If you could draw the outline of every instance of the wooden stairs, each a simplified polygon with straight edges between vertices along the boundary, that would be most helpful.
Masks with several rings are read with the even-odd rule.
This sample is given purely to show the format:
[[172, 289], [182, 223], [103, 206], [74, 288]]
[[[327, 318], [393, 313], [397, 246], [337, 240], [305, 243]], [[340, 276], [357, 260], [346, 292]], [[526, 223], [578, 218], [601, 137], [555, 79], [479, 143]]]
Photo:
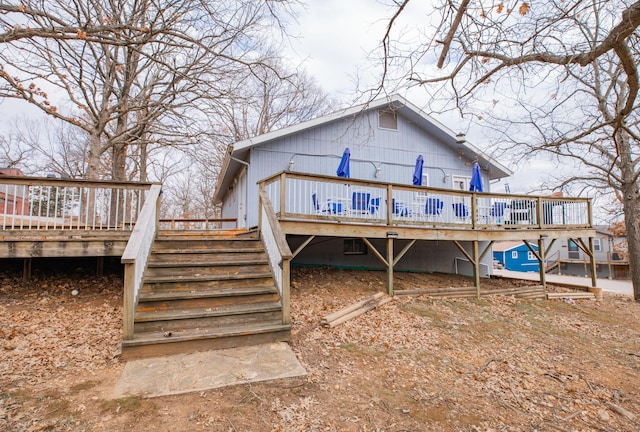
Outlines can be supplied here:
[[290, 340], [290, 325], [283, 323], [283, 313], [279, 295], [271, 274], [263, 244], [256, 235], [245, 235], [202, 233], [195, 234], [178, 232], [160, 232], [153, 246], [134, 318], [134, 338], [122, 342], [122, 359], [131, 359], [227, 348]]

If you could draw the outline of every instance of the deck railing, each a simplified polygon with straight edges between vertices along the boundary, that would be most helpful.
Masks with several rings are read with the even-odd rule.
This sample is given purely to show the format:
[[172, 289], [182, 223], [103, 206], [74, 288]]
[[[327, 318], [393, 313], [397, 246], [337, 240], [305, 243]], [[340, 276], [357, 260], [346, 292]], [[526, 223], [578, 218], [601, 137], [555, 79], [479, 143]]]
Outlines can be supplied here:
[[578, 198], [482, 193], [416, 186], [287, 172], [281, 172], [260, 182], [280, 219], [305, 219], [375, 224], [465, 228], [473, 229], [502, 228], [547, 228], [562, 227], [591, 228], [591, 201], [587, 198]]
[[4, 230], [131, 230], [135, 224], [147, 191], [151, 187], [151, 183], [99, 181], [46, 178], [0, 176], [0, 228]]
[[134, 332], [134, 316], [139, 294], [142, 286], [144, 274], [158, 228], [158, 221], [161, 185], [152, 185], [148, 193], [139, 217], [132, 232], [120, 262], [124, 263], [124, 295], [123, 318], [123, 339], [132, 339]]

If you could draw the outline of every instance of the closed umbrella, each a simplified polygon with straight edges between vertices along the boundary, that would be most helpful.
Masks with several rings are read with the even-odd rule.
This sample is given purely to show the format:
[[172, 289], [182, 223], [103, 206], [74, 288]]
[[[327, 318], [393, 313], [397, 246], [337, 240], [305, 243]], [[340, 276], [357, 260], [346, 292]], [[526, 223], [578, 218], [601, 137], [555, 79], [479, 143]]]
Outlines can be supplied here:
[[418, 186], [422, 185], [423, 173], [423, 167], [424, 163], [423, 156], [419, 155], [416, 161], [416, 163], [413, 176], [413, 185], [417, 185]]
[[473, 167], [472, 176], [470, 182], [470, 192], [483, 192], [483, 186], [479, 163], [475, 162]]
[[350, 178], [350, 152], [348, 146], [344, 151], [339, 165], [337, 171], [337, 176], [341, 177]]

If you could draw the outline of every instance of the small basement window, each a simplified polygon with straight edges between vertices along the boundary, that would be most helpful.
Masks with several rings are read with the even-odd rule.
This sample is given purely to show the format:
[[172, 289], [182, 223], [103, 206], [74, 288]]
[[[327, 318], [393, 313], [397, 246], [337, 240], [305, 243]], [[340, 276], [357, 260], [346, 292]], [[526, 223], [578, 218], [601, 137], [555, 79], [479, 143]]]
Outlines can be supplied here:
[[359, 238], [351, 238], [347, 239], [344, 239], [343, 247], [343, 251], [345, 255], [355, 255], [360, 254], [362, 255], [367, 254], [367, 248], [365, 243]]
[[387, 110], [378, 111], [379, 121], [379, 128], [387, 129], [396, 130], [398, 129], [397, 120], [397, 114], [395, 111]]

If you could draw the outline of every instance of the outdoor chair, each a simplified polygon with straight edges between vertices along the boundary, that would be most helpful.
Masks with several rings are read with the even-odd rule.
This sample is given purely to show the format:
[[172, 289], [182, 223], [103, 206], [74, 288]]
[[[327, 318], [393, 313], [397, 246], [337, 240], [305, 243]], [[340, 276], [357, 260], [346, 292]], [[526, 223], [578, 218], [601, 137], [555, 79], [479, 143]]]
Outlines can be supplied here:
[[440, 219], [444, 205], [444, 203], [441, 199], [437, 198], [427, 198], [425, 204], [425, 214], [429, 220]]
[[370, 193], [366, 192], [359, 192], [357, 191], [352, 194], [351, 210], [350, 208], [352, 214], [366, 214], [370, 213]]
[[392, 199], [392, 213], [398, 216], [409, 216], [409, 210], [403, 202]]
[[507, 204], [506, 202], [493, 202], [490, 212], [490, 216], [494, 224], [499, 224], [503, 223], [505, 211]]
[[467, 206], [463, 203], [453, 203], [452, 205], [455, 217], [458, 219], [461, 219], [466, 221], [469, 217], [469, 210]]
[[377, 197], [376, 198], [372, 198], [369, 205], [369, 213], [374, 215], [378, 215], [380, 210], [381, 197]]
[[326, 206], [321, 205], [318, 200], [317, 198], [317, 194], [316, 193], [312, 193], [312, 199], [313, 209], [316, 214], [322, 214], [329, 213], [330, 209]]

